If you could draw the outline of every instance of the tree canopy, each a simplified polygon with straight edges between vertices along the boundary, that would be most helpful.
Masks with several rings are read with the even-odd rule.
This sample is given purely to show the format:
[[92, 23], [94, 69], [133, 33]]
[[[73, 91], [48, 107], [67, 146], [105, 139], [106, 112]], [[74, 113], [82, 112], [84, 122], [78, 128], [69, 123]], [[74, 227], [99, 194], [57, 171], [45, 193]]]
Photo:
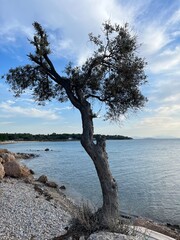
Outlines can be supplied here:
[[129, 109], [136, 110], [144, 106], [146, 99], [140, 91], [139, 87], [146, 82], [146, 77], [144, 70], [146, 63], [143, 58], [137, 56], [138, 46], [136, 36], [131, 36], [126, 23], [123, 28], [116, 24], [112, 25], [109, 21], [103, 24], [102, 35], [95, 36], [91, 33], [89, 36], [90, 41], [96, 46], [96, 50], [92, 54], [85, 62], [82, 66], [74, 66], [71, 62], [66, 66], [63, 77], [58, 73], [49, 57], [51, 53], [50, 44], [48, 40], [48, 36], [46, 32], [39, 23], [35, 22], [33, 24], [35, 31], [34, 38], [30, 42], [35, 48], [35, 52], [28, 55], [32, 63], [12, 69], [6, 74], [6, 80], [10, 85], [16, 96], [18, 96], [28, 88], [32, 90], [34, 99], [41, 103], [47, 100], [54, 98], [61, 102], [67, 101], [69, 99], [75, 107], [79, 108], [82, 101], [95, 99], [104, 104], [106, 108], [106, 119], [114, 120], [118, 120], [120, 116], [126, 113]]
[[97, 116], [93, 111], [91, 101], [96, 100], [105, 105], [106, 109], [105, 114], [106, 119], [117, 120], [129, 110], [136, 110], [142, 107], [146, 100], [140, 90], [140, 86], [146, 82], [146, 76], [144, 72], [144, 68], [146, 64], [143, 58], [139, 57], [137, 53], [138, 46], [136, 37], [131, 35], [128, 29], [128, 24], [121, 28], [118, 24], [113, 25], [109, 22], [103, 23], [103, 35], [94, 36], [91, 32], [89, 36], [90, 41], [95, 45], [96, 49], [82, 66], [76, 66], [70, 63], [66, 66], [63, 77], [56, 69], [49, 56], [51, 53], [50, 45], [46, 32], [38, 22], [33, 23], [35, 30], [34, 38], [30, 42], [35, 48], [34, 53], [28, 54], [31, 64], [10, 69], [6, 76], [6, 80], [10, 85], [16, 96], [18, 96], [28, 88], [31, 89], [34, 99], [41, 103], [54, 98], [61, 102], [69, 100], [75, 108], [79, 110], [82, 122], [82, 127], [81, 144], [94, 163], [101, 186], [103, 199], [103, 204], [101, 209], [97, 212], [98, 218], [106, 228], [116, 222], [119, 216], [119, 210], [118, 187], [116, 182], [111, 173], [108, 162], [108, 155], [106, 151], [105, 138], [101, 136], [97, 136], [96, 141], [94, 141], [94, 133], [93, 118]]

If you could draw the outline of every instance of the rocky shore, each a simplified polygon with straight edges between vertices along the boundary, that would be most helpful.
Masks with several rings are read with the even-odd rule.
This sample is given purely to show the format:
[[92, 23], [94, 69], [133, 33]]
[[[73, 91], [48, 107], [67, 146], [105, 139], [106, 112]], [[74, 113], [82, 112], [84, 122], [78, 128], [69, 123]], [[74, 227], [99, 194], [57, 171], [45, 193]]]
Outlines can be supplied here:
[[30, 176], [34, 173], [33, 172], [32, 170], [27, 168], [25, 165], [21, 165], [19, 162], [20, 159], [27, 159], [35, 157], [37, 155], [32, 154], [18, 153], [13, 153], [9, 151], [6, 149], [0, 149], [0, 180], [4, 178], [4, 176], [7, 176], [17, 178], [29, 177]]
[[[60, 237], [66, 233], [75, 212], [78, 211], [78, 206], [70, 199], [65, 194], [65, 187], [63, 186], [59, 187], [56, 183], [49, 181], [46, 176], [42, 176], [37, 179], [33, 178], [33, 171], [24, 166], [19, 163], [19, 159], [23, 159], [33, 157], [31, 154], [16, 154], [4, 149], [0, 149], [0, 211], [1, 209], [0, 218], [0, 240], [39, 240], [66, 239]], [[170, 229], [165, 226], [156, 224], [151, 221], [146, 221], [140, 218], [135, 221], [136, 225], [145, 227], [162, 233], [179, 240], [179, 232]], [[91, 234], [88, 238], [88, 240], [98, 240], [103, 239], [112, 240], [117, 239], [121, 240], [136, 239], [145, 239], [143, 234], [136, 236], [126, 236], [121, 234], [104, 232], [98, 232], [100, 233]], [[85, 239], [84, 237], [80, 237], [81, 240]], [[67, 239], [72, 239], [71, 237]]]
[[[68, 203], [63, 193], [58, 192], [57, 184], [51, 182], [50, 183], [46, 177], [46, 182], [42, 183], [42, 176], [39, 180], [34, 179], [33, 175], [33, 171], [25, 166], [20, 164], [19, 159], [27, 159], [35, 157], [33, 154], [13, 153], [5, 149], [0, 149], [0, 226], [0, 240], [39, 240], [50, 239], [65, 232], [64, 228], [67, 226], [71, 217], [70, 212], [70, 208], [67, 203]], [[61, 199], [61, 204], [58, 203], [58, 198]]]

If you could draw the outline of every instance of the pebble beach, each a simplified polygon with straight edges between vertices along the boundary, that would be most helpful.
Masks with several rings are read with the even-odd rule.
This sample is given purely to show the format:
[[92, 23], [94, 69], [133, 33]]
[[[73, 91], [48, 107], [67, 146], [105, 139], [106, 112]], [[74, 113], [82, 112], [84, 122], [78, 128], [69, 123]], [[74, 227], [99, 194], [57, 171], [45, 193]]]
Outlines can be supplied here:
[[0, 206], [1, 211], [0, 218], [0, 240], [39, 240], [52, 239], [52, 238], [65, 233], [65, 227], [67, 226], [70, 219], [70, 215], [67, 210], [63, 209], [62, 205], [58, 204], [55, 199], [48, 200], [46, 196], [35, 191], [33, 184], [26, 184], [23, 180], [10, 178], [6, 178], [0, 182]]

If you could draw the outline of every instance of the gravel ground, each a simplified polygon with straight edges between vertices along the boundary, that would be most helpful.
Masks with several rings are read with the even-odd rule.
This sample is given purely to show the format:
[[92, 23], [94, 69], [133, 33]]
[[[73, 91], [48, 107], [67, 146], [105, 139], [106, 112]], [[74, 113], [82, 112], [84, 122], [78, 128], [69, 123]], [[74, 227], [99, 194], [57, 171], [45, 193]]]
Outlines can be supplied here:
[[8, 178], [0, 182], [0, 240], [43, 240], [50, 239], [54, 237], [65, 233], [64, 229], [68, 224], [71, 217], [69, 213], [63, 209], [62, 205], [58, 204], [55, 199], [47, 200], [44, 195], [40, 195], [39, 193], [34, 190], [34, 185], [25, 183], [21, 180], [12, 179]]
[[[23, 180], [10, 178], [4, 178], [0, 183], [0, 240], [50, 240], [55, 237], [62, 235], [66, 233], [65, 227], [67, 227], [74, 211], [77, 211], [76, 206], [71, 199], [68, 199], [65, 194], [54, 189], [49, 188], [35, 181], [31, 184], [25, 183]], [[148, 228], [162, 233], [175, 238], [175, 239], [180, 240], [178, 231], [174, 231], [164, 226], [156, 224], [152, 222], [146, 221], [143, 219], [138, 219], [135, 225], [147, 227]], [[35, 190], [35, 184], [40, 190], [43, 189], [43, 193]], [[88, 239], [98, 239], [98, 237], [93, 235]], [[112, 240], [116, 238], [108, 238]], [[99, 239], [106, 239], [104, 237]], [[121, 239], [120, 237], [115, 239]]]

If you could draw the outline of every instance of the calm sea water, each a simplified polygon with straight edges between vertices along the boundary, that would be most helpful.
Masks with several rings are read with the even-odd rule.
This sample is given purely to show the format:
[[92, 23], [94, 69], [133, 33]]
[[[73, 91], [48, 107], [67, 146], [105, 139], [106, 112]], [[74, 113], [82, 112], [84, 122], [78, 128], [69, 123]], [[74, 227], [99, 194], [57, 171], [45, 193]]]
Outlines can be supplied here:
[[[112, 172], [118, 183], [119, 189], [120, 206], [121, 210], [129, 214], [133, 214], [145, 217], [162, 222], [167, 222], [173, 224], [180, 224], [180, 140], [135, 140], [123, 141], [117, 140], [107, 141], [107, 149], [109, 157], [109, 161]], [[102, 200], [100, 187], [93, 164], [78, 141], [68, 142], [30, 142], [4, 145], [0, 146], [15, 152], [24, 152], [40, 154], [40, 157], [30, 160], [25, 161], [26, 165], [34, 170], [37, 175], [46, 174], [51, 179], [61, 184], [65, 184], [67, 188], [67, 192], [72, 196], [76, 198], [81, 198], [90, 199], [95, 205], [100, 205]], [[49, 152], [44, 151], [45, 148], [50, 148]]]

